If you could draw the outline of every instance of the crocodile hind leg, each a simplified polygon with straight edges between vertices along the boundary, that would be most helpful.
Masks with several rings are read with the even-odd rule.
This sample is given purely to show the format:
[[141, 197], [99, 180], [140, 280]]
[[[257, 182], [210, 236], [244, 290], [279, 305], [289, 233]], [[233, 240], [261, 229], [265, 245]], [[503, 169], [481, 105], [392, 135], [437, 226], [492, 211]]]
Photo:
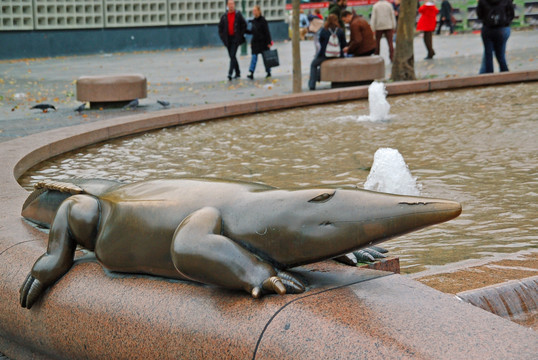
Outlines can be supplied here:
[[205, 207], [193, 213], [183, 220], [176, 230], [171, 247], [171, 254], [174, 265], [180, 274], [189, 279], [206, 284], [212, 284], [232, 289], [243, 289], [257, 299], [263, 293], [299, 293], [304, 291], [304, 285], [291, 274], [277, 271], [273, 266], [257, 257], [221, 233], [222, 218], [218, 209], [211, 207]]
[[31, 308], [43, 292], [67, 272], [73, 264], [74, 252], [78, 244], [92, 251], [100, 214], [98, 199], [88, 195], [75, 195], [62, 202], [56, 214], [50, 230], [47, 251], [37, 260], [20, 289], [20, 303], [22, 307]]

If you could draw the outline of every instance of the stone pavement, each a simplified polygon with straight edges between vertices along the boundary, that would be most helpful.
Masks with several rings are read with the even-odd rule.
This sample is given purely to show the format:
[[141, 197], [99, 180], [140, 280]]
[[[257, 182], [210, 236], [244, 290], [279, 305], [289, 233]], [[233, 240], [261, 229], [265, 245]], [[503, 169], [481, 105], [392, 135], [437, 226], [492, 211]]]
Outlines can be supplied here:
[[[261, 61], [258, 65], [254, 82], [246, 79], [251, 54], [239, 57], [243, 78], [230, 82], [226, 80], [228, 57], [224, 47], [214, 47], [147, 52], [105, 54], [37, 59], [5, 60], [0, 62], [0, 142], [55, 128], [96, 121], [128, 114], [121, 109], [105, 110], [94, 109], [78, 116], [73, 110], [81, 103], [76, 101], [75, 80], [82, 75], [94, 75], [136, 73], [143, 73], [148, 79], [148, 98], [141, 100], [141, 106], [136, 112], [158, 111], [162, 108], [155, 101], [159, 99], [170, 101], [172, 108], [187, 106], [290, 94], [292, 89], [291, 42], [281, 42], [274, 45], [279, 51], [281, 66], [273, 69], [273, 78], [266, 80]], [[434, 47], [437, 53], [435, 60], [422, 60], [427, 54], [421, 37], [415, 37], [415, 71], [418, 79], [477, 75], [482, 55], [482, 44], [479, 34], [467, 33], [453, 36], [443, 35], [434, 37]], [[511, 70], [535, 70], [538, 66], [535, 60], [538, 49], [538, 30], [533, 30], [513, 31], [507, 45], [507, 60]], [[312, 41], [302, 41], [301, 48], [303, 91], [307, 91], [307, 85], [310, 62], [314, 54], [314, 45]], [[59, 110], [46, 113], [28, 108], [40, 102], [53, 103]], [[391, 67], [386, 42], [382, 41], [381, 54], [386, 60], [386, 78], [390, 78]], [[328, 88], [330, 83], [320, 83], [318, 89]]]

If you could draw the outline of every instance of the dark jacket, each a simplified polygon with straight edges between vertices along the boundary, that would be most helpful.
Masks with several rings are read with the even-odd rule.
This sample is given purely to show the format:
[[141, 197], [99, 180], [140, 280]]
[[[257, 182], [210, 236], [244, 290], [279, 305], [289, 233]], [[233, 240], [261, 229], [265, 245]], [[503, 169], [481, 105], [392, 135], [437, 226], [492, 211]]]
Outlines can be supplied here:
[[448, 0], [443, 0], [441, 6], [440, 14], [441, 20], [444, 16], [444, 18], [449, 20], [451, 19], [452, 11], [452, 7]]
[[228, 19], [227, 12], [221, 17], [218, 28], [220, 37], [225, 46], [228, 46], [231, 40], [235, 40], [237, 43], [241, 44], [245, 42], [245, 38], [244, 36], [246, 29], [247, 25], [245, 20], [240, 11], [236, 11], [235, 17], [234, 30], [234, 35], [232, 39], [228, 36]]
[[[322, 28], [319, 33], [320, 50], [318, 54], [318, 56], [325, 56], [325, 52], [328, 44], [331, 33], [328, 29]], [[346, 40], [344, 31], [340, 28], [336, 28], [336, 34], [339, 40], [340, 50], [340, 57], [344, 56], [343, 48], [346, 47]]]
[[355, 56], [359, 56], [372, 50], [376, 48], [376, 43], [373, 32], [369, 24], [362, 17], [355, 15], [352, 19], [349, 25], [350, 29], [350, 39], [348, 51], [348, 54], [351, 54]]
[[335, 3], [330, 4], [328, 8], [328, 14], [334, 14], [337, 16], [341, 28], [344, 29], [344, 24], [341, 18], [341, 13], [343, 9], [342, 7], [335, 2]]
[[246, 34], [252, 34], [252, 38], [251, 43], [252, 54], [258, 54], [269, 49], [269, 45], [272, 41], [267, 21], [262, 15], [258, 17], [248, 21], [251, 23], [251, 27], [250, 31], [247, 27]]
[[493, 28], [510, 26], [510, 24], [514, 17], [514, 6], [512, 0], [479, 0], [477, 8], [477, 14], [478, 18], [483, 22], [483, 26]]

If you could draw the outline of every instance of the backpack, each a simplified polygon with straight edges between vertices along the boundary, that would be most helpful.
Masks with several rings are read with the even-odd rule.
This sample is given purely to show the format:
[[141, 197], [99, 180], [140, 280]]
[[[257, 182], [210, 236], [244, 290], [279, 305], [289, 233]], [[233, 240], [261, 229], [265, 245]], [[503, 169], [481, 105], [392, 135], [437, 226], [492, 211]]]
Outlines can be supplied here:
[[334, 57], [339, 57], [341, 52], [340, 49], [340, 42], [338, 37], [336, 33], [336, 28], [334, 31], [330, 29], [329, 30], [331, 34], [328, 41], [325, 52], [325, 56], [329, 58]]
[[[513, 18], [507, 10], [507, 5], [506, 1], [501, 1], [498, 3], [493, 5], [487, 1], [484, 1], [484, 14], [483, 23], [490, 27], [500, 27], [509, 26]], [[509, 2], [511, 5], [512, 1], [510, 0]]]

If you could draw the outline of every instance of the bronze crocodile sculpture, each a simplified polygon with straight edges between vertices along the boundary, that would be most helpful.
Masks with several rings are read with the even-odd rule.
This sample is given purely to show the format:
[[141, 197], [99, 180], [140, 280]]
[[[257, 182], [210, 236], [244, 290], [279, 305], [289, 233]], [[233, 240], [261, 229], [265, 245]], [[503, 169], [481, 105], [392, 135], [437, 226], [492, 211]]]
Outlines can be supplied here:
[[354, 188], [320, 187], [284, 190], [260, 184], [206, 179], [156, 180], [125, 184], [110, 180], [79, 180], [40, 183], [24, 204], [22, 214], [27, 220], [50, 228], [47, 251], [36, 262], [21, 288], [20, 304], [29, 309], [47, 288], [51, 286], [71, 268], [76, 247], [80, 246], [95, 252], [97, 260], [107, 269], [118, 272], [141, 273], [216, 285], [231, 289], [242, 289], [256, 298], [265, 293], [299, 293], [306, 289], [299, 279], [283, 270], [336, 257], [406, 233], [455, 218], [461, 213], [461, 204], [452, 201], [378, 193]]

